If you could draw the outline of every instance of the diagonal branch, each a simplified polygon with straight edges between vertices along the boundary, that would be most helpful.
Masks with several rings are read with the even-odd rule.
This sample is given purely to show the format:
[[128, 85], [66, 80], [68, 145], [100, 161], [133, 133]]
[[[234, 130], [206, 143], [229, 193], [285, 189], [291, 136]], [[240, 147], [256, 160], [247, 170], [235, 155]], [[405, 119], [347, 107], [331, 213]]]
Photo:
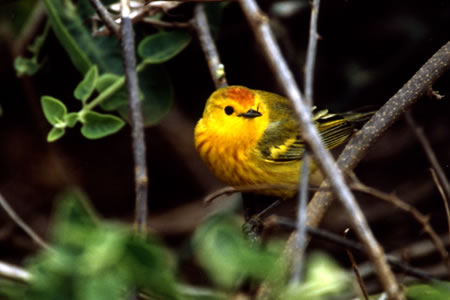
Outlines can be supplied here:
[[30, 227], [26, 224], [23, 220], [14, 210], [9, 204], [4, 197], [0, 193], [0, 205], [5, 211], [12, 220], [23, 230], [27, 233], [34, 242], [43, 248], [46, 249], [50, 250], [51, 249], [49, 245]]
[[266, 58], [289, 99], [291, 100], [300, 122], [300, 128], [302, 133], [302, 137], [309, 146], [315, 156], [318, 166], [327, 179], [336, 197], [341, 201], [351, 217], [352, 224], [360, 239], [364, 242], [368, 255], [374, 264], [377, 271], [378, 278], [389, 296], [390, 299], [403, 299], [401, 292], [393, 274], [388, 265], [384, 256], [384, 252], [373, 235], [362, 212], [349, 188], [345, 183], [342, 173], [337, 169], [334, 161], [330, 153], [324, 147], [321, 141], [317, 128], [313, 125], [310, 108], [305, 105], [300, 92], [292, 74], [289, 69], [274, 38], [266, 16], [262, 14], [257, 4], [254, 0], [240, 0], [240, 5], [250, 24], [255, 34], [257, 40], [263, 48]]
[[100, 0], [90, 0], [91, 5], [93, 6], [101, 20], [103, 21], [105, 25], [109, 30], [111, 32], [113, 32], [116, 37], [120, 38], [120, 32], [119, 27]]
[[211, 77], [213, 79], [216, 89], [228, 86], [224, 71], [224, 67], [220, 60], [218, 52], [211, 35], [210, 29], [206, 15], [202, 4], [197, 4], [195, 8], [195, 17], [193, 21], [194, 27], [197, 33], [200, 45], [205, 55], [208, 65]]
[[147, 202], [148, 190], [148, 180], [146, 158], [146, 150], [144, 130], [142, 111], [138, 93], [139, 89], [136, 68], [134, 33], [130, 16], [129, 0], [121, 0], [121, 35], [122, 57], [123, 57], [127, 91], [129, 102], [131, 128], [132, 130], [132, 144], [134, 160], [136, 203], [135, 224], [138, 233], [145, 233], [147, 226], [147, 220], [148, 206]]

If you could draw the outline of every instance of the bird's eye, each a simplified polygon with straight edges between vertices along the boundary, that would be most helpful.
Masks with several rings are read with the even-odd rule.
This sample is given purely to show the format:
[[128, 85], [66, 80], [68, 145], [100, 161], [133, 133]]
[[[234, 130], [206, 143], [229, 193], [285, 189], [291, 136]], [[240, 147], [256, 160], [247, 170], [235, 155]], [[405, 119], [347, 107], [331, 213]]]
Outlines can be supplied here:
[[227, 115], [229, 115], [233, 114], [234, 110], [235, 109], [231, 106], [226, 106], [224, 110]]

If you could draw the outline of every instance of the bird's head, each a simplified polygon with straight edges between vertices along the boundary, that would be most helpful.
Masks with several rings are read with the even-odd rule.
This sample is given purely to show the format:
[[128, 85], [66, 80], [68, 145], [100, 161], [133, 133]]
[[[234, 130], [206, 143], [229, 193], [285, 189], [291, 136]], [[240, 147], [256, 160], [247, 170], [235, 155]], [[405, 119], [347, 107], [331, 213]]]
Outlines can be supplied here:
[[214, 131], [217, 135], [226, 136], [240, 140], [247, 140], [255, 138], [259, 138], [266, 127], [268, 122], [268, 112], [261, 97], [258, 92], [242, 86], [230, 86], [216, 90], [207, 101], [201, 122], [203, 126], [208, 127], [208, 130]]

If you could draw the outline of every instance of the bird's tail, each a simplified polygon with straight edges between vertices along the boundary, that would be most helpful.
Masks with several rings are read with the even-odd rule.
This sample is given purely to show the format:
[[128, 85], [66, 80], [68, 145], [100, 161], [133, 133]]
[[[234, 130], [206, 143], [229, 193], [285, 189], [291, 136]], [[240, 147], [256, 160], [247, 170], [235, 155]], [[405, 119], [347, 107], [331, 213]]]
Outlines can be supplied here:
[[338, 114], [341, 116], [347, 121], [354, 125], [356, 128], [360, 127], [369, 120], [376, 111], [361, 112], [349, 111], [351, 112], [342, 113]]

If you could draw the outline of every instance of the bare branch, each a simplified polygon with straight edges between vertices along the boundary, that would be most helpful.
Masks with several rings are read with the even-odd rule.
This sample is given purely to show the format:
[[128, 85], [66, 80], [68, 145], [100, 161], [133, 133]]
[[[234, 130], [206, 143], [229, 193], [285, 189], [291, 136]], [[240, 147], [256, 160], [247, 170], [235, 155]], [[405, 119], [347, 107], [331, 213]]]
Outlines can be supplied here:
[[93, 6], [97, 13], [97, 14], [109, 30], [111, 32], [117, 37], [120, 38], [120, 32], [119, 27], [116, 23], [100, 0], [90, 0], [91, 5]]
[[450, 241], [450, 210], [448, 202], [448, 200], [445, 194], [442, 186], [439, 181], [435, 171], [431, 168], [430, 169], [433, 180], [439, 191], [443, 200], [447, 218], [448, 231], [449, 239]]
[[12, 220], [23, 230], [29, 235], [34, 242], [40, 246], [45, 249], [50, 249], [50, 247], [34, 230], [25, 223], [22, 219], [13, 209], [8, 203], [4, 197], [0, 193], [0, 205], [5, 211]]
[[[299, 119], [302, 136], [305, 141], [309, 146], [315, 156], [318, 166], [329, 182], [332, 189], [337, 198], [341, 201], [351, 217], [353, 226], [359, 237], [364, 242], [367, 251], [377, 270], [378, 277], [383, 287], [386, 291], [390, 299], [403, 299], [400, 289], [392, 272], [386, 262], [383, 250], [377, 242], [372, 233], [354, 197], [349, 188], [345, 183], [341, 172], [337, 169], [331, 154], [324, 147], [321, 141], [317, 128], [313, 125], [310, 108], [304, 104], [302, 97], [294, 78], [287, 65], [274, 38], [271, 30], [269, 26], [267, 17], [263, 15], [258, 6], [254, 0], [240, 0], [240, 5], [250, 24], [258, 41], [264, 50], [265, 56], [286, 94], [293, 104]], [[291, 246], [293, 251], [288, 251], [289, 257], [298, 250]], [[266, 297], [260, 295], [262, 299]]]
[[220, 58], [212, 37], [211, 34], [207, 18], [202, 4], [197, 4], [195, 11], [194, 26], [196, 30], [200, 43], [202, 49], [205, 55], [208, 65], [211, 77], [213, 79], [216, 89], [228, 86], [224, 70], [224, 65], [220, 62]]
[[315, 61], [317, 50], [317, 44], [318, 36], [317, 27], [317, 23], [319, 12], [320, 4], [320, 0], [313, 0], [311, 10], [310, 24], [309, 37], [307, 53], [305, 69], [305, 82], [304, 86], [305, 92], [305, 100], [311, 107], [313, 102], [314, 75]]
[[[147, 4], [139, 9], [134, 10], [129, 12], [129, 17], [134, 25], [138, 22], [147, 17], [152, 16], [160, 12], [165, 12], [182, 4], [182, 2], [176, 1], [155, 1]], [[103, 36], [111, 34], [108, 27], [103, 27], [93, 33], [94, 36]], [[121, 24], [121, 17], [113, 20], [117, 24]]]
[[[363, 280], [358, 269], [358, 267], [354, 258], [354, 257], [349, 248], [346, 248], [346, 252], [349, 259], [351, 263], [351, 265], [356, 277], [361, 290], [365, 299], [365, 300], [369, 300], [369, 298], [368, 293]], [[347, 233], [348, 235], [349, 228], [347, 228], [344, 233], [344, 237], [347, 238]]]
[[[308, 185], [310, 169], [310, 155], [306, 150], [303, 156], [303, 164], [301, 170], [301, 175], [299, 191], [299, 202], [297, 214], [297, 228], [296, 232], [297, 236], [296, 254], [293, 259], [294, 260], [293, 275], [290, 282], [298, 284], [301, 282], [301, 278], [303, 255], [307, 245], [306, 230], [306, 222], [307, 220], [306, 211], [308, 192]], [[306, 94], [305, 95], [305, 104], [311, 108], [314, 101], [313, 96], [313, 82], [317, 43], [317, 25], [320, 1], [321, 0], [314, 0], [312, 4], [310, 22], [310, 26], [308, 46], [305, 70], [306, 72], [304, 86]]]
[[131, 128], [132, 130], [132, 144], [134, 160], [136, 203], [135, 224], [138, 233], [146, 233], [147, 223], [148, 206], [147, 202], [148, 190], [148, 180], [146, 160], [146, 150], [144, 130], [142, 111], [138, 93], [139, 89], [136, 68], [134, 33], [130, 16], [129, 0], [121, 0], [121, 35], [122, 57], [123, 57], [127, 91], [129, 102]]
[[0, 262], [0, 277], [1, 277], [18, 281], [23, 282], [28, 282], [30, 281], [32, 277], [30, 273], [24, 269], [4, 262]]
[[408, 124], [413, 131], [413, 132], [420, 143], [437, 177], [442, 188], [445, 193], [445, 199], [450, 199], [450, 185], [445, 173], [440, 165], [436, 156], [427, 138], [424, 133], [422, 128], [417, 125], [414, 120], [411, 113], [408, 111], [406, 114], [406, 119]]

